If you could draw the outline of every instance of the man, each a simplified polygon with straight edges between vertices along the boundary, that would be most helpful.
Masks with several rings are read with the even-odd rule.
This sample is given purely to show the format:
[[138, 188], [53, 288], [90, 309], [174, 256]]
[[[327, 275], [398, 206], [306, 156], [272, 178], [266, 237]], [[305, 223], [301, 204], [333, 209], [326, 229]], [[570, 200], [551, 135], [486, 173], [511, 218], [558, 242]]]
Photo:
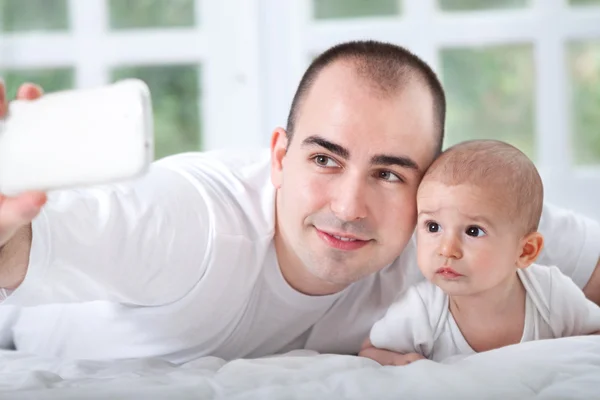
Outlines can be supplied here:
[[[44, 194], [28, 194], [4, 200], [0, 209], [0, 286], [7, 288], [4, 304], [24, 307], [11, 323], [16, 347], [25, 351], [74, 358], [121, 358], [155, 356], [179, 363], [210, 354], [227, 359], [262, 356], [302, 348], [334, 353], [357, 354], [372, 325], [399, 293], [422, 278], [417, 267], [412, 236], [416, 219], [416, 190], [423, 173], [441, 150], [446, 102], [440, 83], [426, 64], [403, 48], [378, 42], [350, 42], [329, 49], [313, 62], [301, 81], [290, 112], [287, 129], [274, 130], [269, 153], [247, 154], [220, 151], [177, 155], [156, 162], [147, 176], [132, 182], [51, 193], [44, 208]], [[600, 225], [582, 217], [546, 206], [541, 229], [548, 239], [543, 263], [559, 265], [592, 298], [599, 299]], [[37, 98], [36, 89], [25, 85], [21, 90], [22, 97]]]

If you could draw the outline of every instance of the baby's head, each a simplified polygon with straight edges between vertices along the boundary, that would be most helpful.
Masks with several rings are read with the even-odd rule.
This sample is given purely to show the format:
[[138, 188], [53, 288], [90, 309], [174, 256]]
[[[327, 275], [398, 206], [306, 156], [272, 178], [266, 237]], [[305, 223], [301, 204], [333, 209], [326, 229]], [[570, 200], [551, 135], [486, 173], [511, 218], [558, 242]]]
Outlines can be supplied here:
[[496, 287], [515, 278], [516, 268], [525, 268], [535, 261], [543, 245], [543, 238], [537, 231], [542, 211], [543, 187], [541, 179], [534, 164], [521, 151], [506, 143], [490, 140], [478, 140], [461, 143], [446, 150], [428, 169], [419, 187], [417, 197], [418, 216], [417, 235], [419, 266], [426, 277], [450, 295], [466, 295], [479, 293]]

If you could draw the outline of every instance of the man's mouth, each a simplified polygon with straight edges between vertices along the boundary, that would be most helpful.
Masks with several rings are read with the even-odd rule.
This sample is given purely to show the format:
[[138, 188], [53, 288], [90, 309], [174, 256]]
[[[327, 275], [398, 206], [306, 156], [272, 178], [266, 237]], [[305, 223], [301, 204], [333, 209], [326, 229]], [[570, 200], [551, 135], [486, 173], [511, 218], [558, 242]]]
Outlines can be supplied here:
[[360, 239], [355, 239], [355, 238], [339, 236], [335, 235], [330, 235], [337, 239], [343, 241], [356, 241]]
[[343, 250], [348, 251], [357, 250], [363, 247], [369, 243], [371, 239], [365, 239], [349, 234], [337, 232], [329, 232], [323, 231], [315, 227], [317, 234], [328, 246], [339, 250]]

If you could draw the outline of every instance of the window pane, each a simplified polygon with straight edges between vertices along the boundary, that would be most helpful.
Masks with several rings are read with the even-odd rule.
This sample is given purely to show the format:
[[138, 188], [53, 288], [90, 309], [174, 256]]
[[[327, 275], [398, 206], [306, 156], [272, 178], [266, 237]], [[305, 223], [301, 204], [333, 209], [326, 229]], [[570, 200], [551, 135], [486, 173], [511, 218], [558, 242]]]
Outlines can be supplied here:
[[573, 135], [574, 161], [578, 164], [600, 164], [600, 40], [593, 42], [583, 42], [570, 44], [569, 61], [572, 87]]
[[497, 9], [520, 8], [529, 6], [531, 0], [438, 0], [439, 8], [445, 11], [469, 11], [478, 10]]
[[154, 115], [155, 141], [155, 155], [157, 159], [171, 154], [188, 151], [196, 151], [201, 149], [201, 137], [199, 111], [200, 92], [199, 85], [199, 70], [198, 66], [179, 65], [175, 66], [159, 66], [123, 67], [113, 71], [113, 79], [117, 80], [130, 77], [142, 79], [147, 83], [151, 91]]
[[7, 95], [9, 99], [14, 99], [19, 86], [25, 82], [29, 82], [37, 84], [43, 88], [45, 93], [61, 90], [70, 89], [74, 87], [74, 72], [72, 68], [61, 68], [59, 69], [30, 69], [8, 70], [0, 70], [0, 75], [5, 81], [7, 88]]
[[446, 146], [462, 141], [473, 139], [494, 139], [506, 141], [518, 147], [530, 157], [534, 158], [534, 68], [532, 45], [513, 45], [477, 49], [469, 48], [456, 48], [443, 50], [441, 55], [442, 77], [447, 93], [448, 109]]
[[400, 0], [313, 0], [314, 18], [319, 19], [357, 18], [364, 17], [396, 15], [400, 13]]
[[600, 5], [600, 0], [569, 0], [569, 3], [572, 5]]
[[110, 27], [116, 29], [133, 28], [179, 27], [194, 26], [194, 0], [110, 0]]
[[23, 31], [67, 30], [69, 25], [68, 21], [67, 0], [0, 0], [0, 31], [8, 32]]

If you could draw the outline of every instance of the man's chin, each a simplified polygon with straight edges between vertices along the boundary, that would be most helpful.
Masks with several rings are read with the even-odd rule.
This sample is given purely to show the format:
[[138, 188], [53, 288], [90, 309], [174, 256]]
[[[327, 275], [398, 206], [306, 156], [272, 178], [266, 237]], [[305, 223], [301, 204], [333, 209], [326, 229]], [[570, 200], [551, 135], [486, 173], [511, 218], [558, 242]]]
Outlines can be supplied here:
[[359, 273], [351, 272], [355, 270], [350, 269], [348, 265], [336, 265], [328, 266], [324, 269], [322, 264], [318, 270], [313, 271], [313, 275], [319, 279], [319, 280], [332, 286], [344, 288], [362, 279], [366, 275]]

